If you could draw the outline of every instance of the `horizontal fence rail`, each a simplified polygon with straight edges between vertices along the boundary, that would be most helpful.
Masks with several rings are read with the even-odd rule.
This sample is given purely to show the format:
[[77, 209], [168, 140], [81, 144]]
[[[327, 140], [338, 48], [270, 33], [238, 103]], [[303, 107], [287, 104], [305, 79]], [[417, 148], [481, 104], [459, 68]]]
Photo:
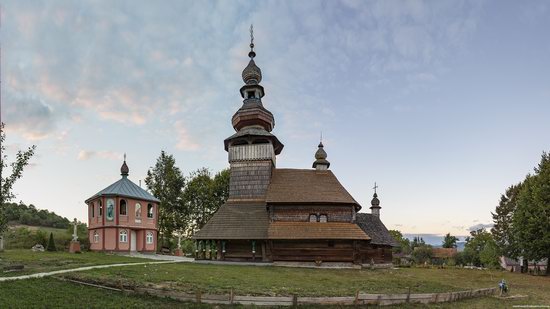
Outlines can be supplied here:
[[[166, 289], [161, 289], [146, 287], [134, 287], [133, 291], [137, 293], [170, 298], [182, 301], [213, 304], [235, 304], [265, 306], [285, 306], [308, 305], [392, 305], [408, 303], [416, 303], [423, 304], [449, 302], [458, 301], [463, 299], [487, 296], [492, 295], [496, 293], [497, 288], [488, 288], [467, 290], [455, 292], [410, 294], [412, 293], [394, 294], [368, 294], [357, 291], [354, 296], [328, 297], [314, 297], [286, 296], [247, 296], [235, 295], [232, 290], [229, 295], [225, 294], [204, 294], [200, 292], [192, 293], [188, 293]], [[86, 281], [70, 280], [71, 282], [89, 285]], [[97, 285], [93, 286], [102, 287]]]

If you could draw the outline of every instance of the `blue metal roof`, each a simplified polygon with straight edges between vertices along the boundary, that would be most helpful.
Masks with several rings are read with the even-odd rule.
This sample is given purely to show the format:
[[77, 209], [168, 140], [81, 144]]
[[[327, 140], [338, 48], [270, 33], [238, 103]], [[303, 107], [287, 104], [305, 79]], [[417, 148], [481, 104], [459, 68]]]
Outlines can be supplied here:
[[156, 198], [148, 192], [137, 185], [130, 180], [124, 175], [121, 179], [102, 190], [86, 200], [86, 203], [92, 199], [102, 196], [120, 196], [138, 199], [142, 200], [151, 201], [159, 203], [161, 201]]

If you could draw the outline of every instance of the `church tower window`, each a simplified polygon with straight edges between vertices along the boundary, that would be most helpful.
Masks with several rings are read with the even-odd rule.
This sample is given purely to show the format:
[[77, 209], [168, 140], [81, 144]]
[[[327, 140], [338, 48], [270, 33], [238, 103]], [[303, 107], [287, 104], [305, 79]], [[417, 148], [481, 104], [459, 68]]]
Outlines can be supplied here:
[[125, 200], [123, 198], [120, 202], [120, 207], [119, 211], [120, 215], [125, 215], [123, 216], [127, 215], [127, 205]]
[[148, 204], [147, 207], [147, 217], [149, 218], [153, 218], [154, 216], [154, 208], [152, 204]]

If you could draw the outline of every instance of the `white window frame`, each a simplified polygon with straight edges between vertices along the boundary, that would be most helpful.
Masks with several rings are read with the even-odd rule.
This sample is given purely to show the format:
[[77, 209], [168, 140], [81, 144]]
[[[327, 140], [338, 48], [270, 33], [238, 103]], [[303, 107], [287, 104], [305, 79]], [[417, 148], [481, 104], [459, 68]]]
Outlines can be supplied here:
[[128, 241], [128, 232], [125, 230], [121, 230], [119, 233], [119, 242], [123, 243], [127, 243]]
[[96, 230], [93, 235], [93, 239], [94, 243], [99, 243], [99, 234]]
[[153, 244], [154, 240], [153, 232], [147, 232], [146, 235], [146, 244]]

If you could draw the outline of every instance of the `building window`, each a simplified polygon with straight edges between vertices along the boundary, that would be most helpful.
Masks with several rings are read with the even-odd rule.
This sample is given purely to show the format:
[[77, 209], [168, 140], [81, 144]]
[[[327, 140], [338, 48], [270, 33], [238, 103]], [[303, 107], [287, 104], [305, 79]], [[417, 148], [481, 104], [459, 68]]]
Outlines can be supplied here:
[[97, 231], [95, 231], [93, 237], [94, 244], [95, 243], [99, 243], [99, 235]]
[[91, 203], [90, 207], [91, 213], [91, 214], [92, 219], [95, 215], [95, 207], [94, 203]]
[[152, 204], [148, 204], [147, 209], [147, 217], [149, 218], [153, 218], [154, 216], [154, 208]]
[[247, 94], [248, 94], [248, 98], [255, 98], [255, 91], [248, 91]]
[[123, 198], [120, 202], [120, 206], [119, 211], [120, 215], [125, 215], [123, 216], [127, 215], [127, 207], [126, 202]]
[[103, 208], [102, 203], [103, 202], [99, 201], [99, 216], [101, 217], [103, 214]]
[[128, 241], [128, 235], [126, 230], [122, 230], [121, 232], [120, 230], [119, 237], [119, 241], [125, 243]]
[[323, 222], [323, 223], [328, 221], [328, 219], [327, 215], [323, 214], [319, 216], [319, 222]]
[[136, 219], [142, 218], [141, 217], [141, 204], [137, 203], [135, 205], [135, 215]]
[[153, 233], [151, 232], [147, 232], [146, 235], [146, 243], [149, 244], [153, 244]]
[[309, 218], [309, 222], [317, 222], [317, 215], [314, 214], [310, 214]]

